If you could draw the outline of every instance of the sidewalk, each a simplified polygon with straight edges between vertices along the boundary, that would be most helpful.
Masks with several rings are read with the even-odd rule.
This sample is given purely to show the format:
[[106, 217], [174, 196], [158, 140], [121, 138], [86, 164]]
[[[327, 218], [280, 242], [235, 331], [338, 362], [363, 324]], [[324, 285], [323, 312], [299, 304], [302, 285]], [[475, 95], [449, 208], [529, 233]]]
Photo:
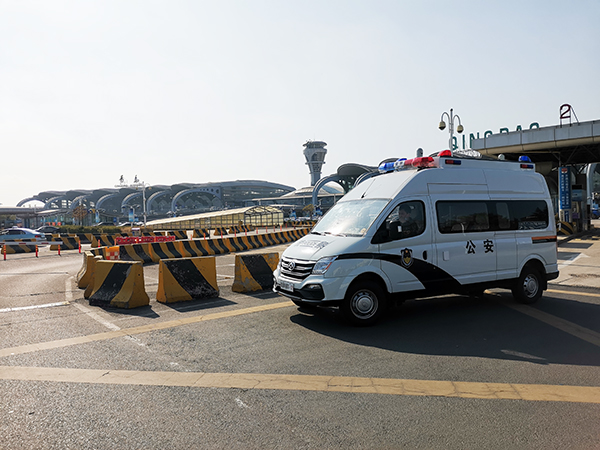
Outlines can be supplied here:
[[594, 228], [590, 230], [570, 236], [559, 236], [558, 241], [558, 251], [559, 277], [548, 284], [552, 285], [582, 287], [600, 289], [600, 229]]

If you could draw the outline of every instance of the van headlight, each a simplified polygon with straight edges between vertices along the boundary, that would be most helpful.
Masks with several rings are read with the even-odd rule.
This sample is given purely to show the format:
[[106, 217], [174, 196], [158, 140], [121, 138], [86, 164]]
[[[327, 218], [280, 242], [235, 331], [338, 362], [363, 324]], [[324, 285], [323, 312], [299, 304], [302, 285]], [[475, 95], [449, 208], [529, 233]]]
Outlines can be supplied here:
[[320, 275], [325, 274], [333, 262], [337, 257], [333, 256], [335, 257], [324, 257], [317, 261], [312, 271], [312, 274], [316, 274]]

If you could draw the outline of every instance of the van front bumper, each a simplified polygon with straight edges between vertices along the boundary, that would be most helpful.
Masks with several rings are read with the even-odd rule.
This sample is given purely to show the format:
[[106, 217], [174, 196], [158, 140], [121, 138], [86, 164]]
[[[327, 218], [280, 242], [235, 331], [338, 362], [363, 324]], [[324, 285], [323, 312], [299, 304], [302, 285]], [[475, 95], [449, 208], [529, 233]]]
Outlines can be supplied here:
[[316, 275], [311, 275], [300, 281], [282, 277], [278, 269], [273, 272], [273, 291], [289, 298], [314, 303], [331, 304], [344, 298], [346, 290], [353, 278], [329, 277], [324, 277]]
[[277, 282], [276, 278], [273, 285], [273, 291], [277, 293], [285, 296], [290, 298], [311, 301], [319, 302], [323, 300], [325, 296], [322, 286], [319, 284], [311, 284], [299, 289], [292, 287], [293, 291], [283, 289]]

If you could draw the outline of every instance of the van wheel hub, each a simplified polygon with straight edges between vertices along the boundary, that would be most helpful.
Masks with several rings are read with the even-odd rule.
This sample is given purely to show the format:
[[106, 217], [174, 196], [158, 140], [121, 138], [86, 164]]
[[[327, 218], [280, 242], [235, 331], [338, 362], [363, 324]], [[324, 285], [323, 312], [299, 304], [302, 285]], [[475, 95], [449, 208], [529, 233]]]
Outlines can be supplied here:
[[377, 309], [377, 299], [372, 292], [363, 290], [355, 294], [352, 300], [352, 308], [355, 314], [364, 318], [371, 317]]
[[538, 280], [533, 276], [530, 275], [525, 278], [523, 287], [525, 293], [527, 297], [533, 297], [536, 295], [539, 288], [538, 284]]

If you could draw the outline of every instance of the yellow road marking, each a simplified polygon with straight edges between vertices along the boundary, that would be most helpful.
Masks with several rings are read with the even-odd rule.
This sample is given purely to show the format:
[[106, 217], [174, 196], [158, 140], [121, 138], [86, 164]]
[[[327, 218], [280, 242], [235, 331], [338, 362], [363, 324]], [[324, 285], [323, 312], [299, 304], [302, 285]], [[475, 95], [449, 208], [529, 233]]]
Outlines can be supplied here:
[[122, 337], [162, 330], [195, 323], [229, 317], [233, 317], [258, 312], [293, 306], [293, 302], [289, 301], [276, 303], [241, 309], [226, 311], [204, 315], [190, 317], [186, 317], [181, 319], [136, 327], [71, 338], [64, 339], [3, 349], [0, 349], [0, 357], [29, 353], [44, 350], [59, 348]]
[[530, 401], [570, 402], [600, 404], [600, 387], [469, 382], [351, 377], [276, 374], [164, 372], [113, 370], [48, 368], [32, 367], [0, 366], [0, 380], [40, 381], [118, 385], [171, 386], [205, 388], [237, 388], [241, 389], [336, 392], [407, 396], [428, 396], [482, 399], [505, 399]]
[[600, 293], [589, 293], [572, 291], [557, 290], [549, 289], [545, 292], [558, 293], [585, 296], [592, 297], [596, 297], [600, 298]]

